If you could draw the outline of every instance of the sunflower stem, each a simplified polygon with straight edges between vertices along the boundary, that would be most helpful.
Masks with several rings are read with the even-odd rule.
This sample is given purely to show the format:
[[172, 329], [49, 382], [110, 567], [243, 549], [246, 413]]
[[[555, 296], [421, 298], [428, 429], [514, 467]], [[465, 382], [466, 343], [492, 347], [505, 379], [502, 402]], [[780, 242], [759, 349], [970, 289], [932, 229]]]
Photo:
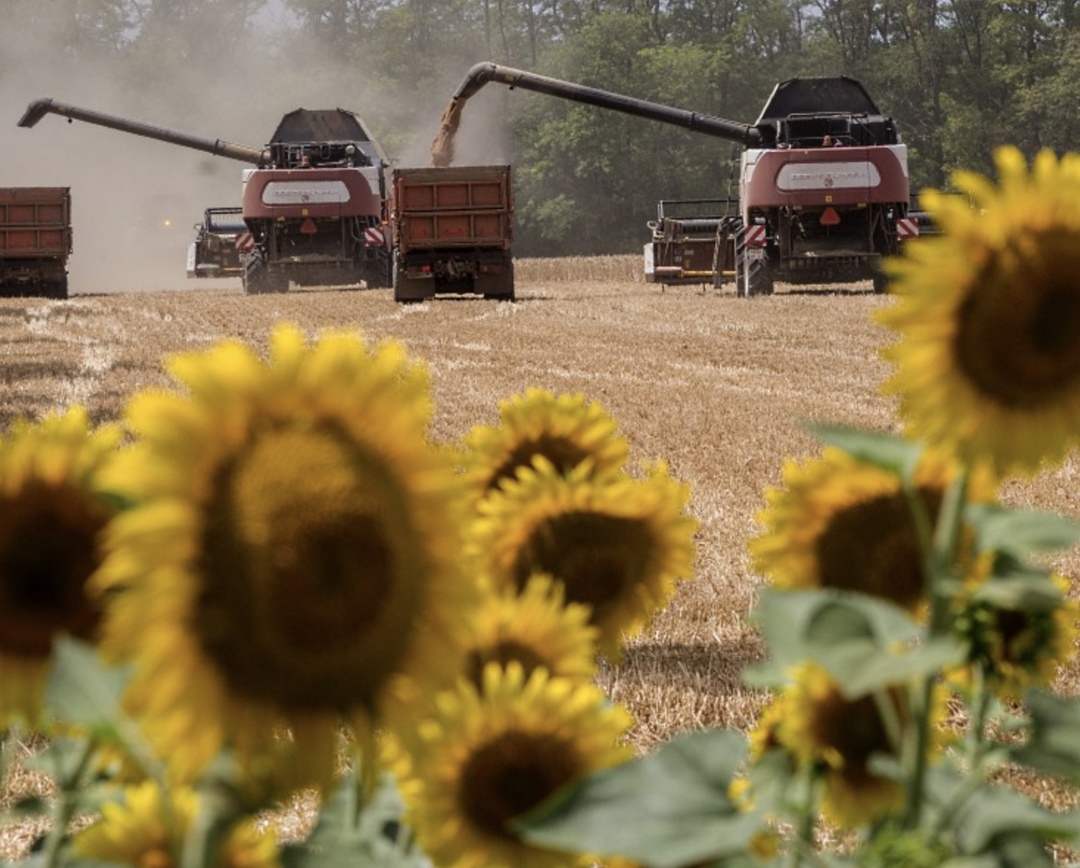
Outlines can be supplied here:
[[984, 673], [977, 667], [974, 674], [975, 684], [974, 694], [977, 698], [974, 714], [969, 726], [967, 741], [970, 770], [942, 810], [935, 825], [934, 837], [945, 831], [949, 826], [956, 812], [966, 802], [969, 797], [983, 786], [988, 775], [984, 768], [984, 763], [991, 752], [986, 749], [985, 729], [993, 696], [986, 688]]
[[993, 697], [991, 691], [987, 688], [984, 670], [980, 667], [975, 667], [974, 673], [976, 702], [974, 715], [969, 727], [971, 747], [970, 754], [973, 767], [980, 756], [986, 740], [986, 726]]
[[811, 769], [806, 777], [805, 798], [799, 808], [799, 813], [796, 819], [796, 838], [788, 854], [787, 865], [791, 868], [797, 868], [802, 862], [802, 855], [815, 852], [813, 837], [817, 814], [816, 807], [816, 794], [819, 776], [816, 769]]
[[[949, 579], [959, 546], [963, 512], [966, 503], [970, 471], [965, 464], [945, 492], [932, 541], [929, 538], [925, 509], [918, 497], [917, 491], [908, 488], [908, 495], [918, 529], [931, 608], [928, 629], [930, 638], [942, 635], [949, 627], [950, 598], [942, 584]], [[931, 734], [931, 711], [937, 675], [930, 675], [924, 679], [915, 716], [914, 750], [910, 759], [912, 766], [907, 808], [904, 826], [909, 830], [917, 828], [921, 818], [929, 746]]]
[[942, 577], [948, 577], [957, 561], [961, 535], [963, 514], [966, 507], [970, 476], [970, 469], [965, 465], [945, 493], [936, 530], [932, 555], [935, 570], [930, 574], [931, 588], [931, 635], [941, 635], [948, 627], [949, 604], [952, 597], [939, 586]]
[[67, 779], [58, 774], [59, 796], [54, 809], [51, 827], [44, 846], [42, 865], [46, 868], [56, 868], [60, 863], [61, 848], [67, 838], [68, 828], [76, 808], [76, 799], [71, 796], [78, 793], [80, 781], [91, 759], [97, 744], [95, 737], [89, 736], [83, 743], [76, 763]]
[[374, 732], [365, 725], [357, 735], [358, 743], [355, 753], [356, 774], [353, 795], [354, 801], [346, 815], [354, 828], [359, 828], [363, 812], [375, 793], [378, 781], [378, 765], [375, 759], [377, 748]]

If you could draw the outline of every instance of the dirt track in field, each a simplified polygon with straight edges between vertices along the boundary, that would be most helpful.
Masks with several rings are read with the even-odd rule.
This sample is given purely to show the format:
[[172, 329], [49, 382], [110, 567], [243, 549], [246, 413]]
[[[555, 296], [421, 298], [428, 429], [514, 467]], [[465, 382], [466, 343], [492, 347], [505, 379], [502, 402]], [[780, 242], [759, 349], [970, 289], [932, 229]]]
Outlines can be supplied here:
[[[745, 728], [751, 724], [763, 697], [740, 686], [739, 671], [763, 652], [747, 618], [761, 580], [750, 571], [744, 549], [765, 489], [779, 481], [783, 459], [815, 453], [817, 445], [799, 426], [806, 419], [892, 430], [896, 427], [895, 402], [878, 394], [888, 367], [876, 355], [889, 335], [871, 322], [872, 311], [890, 302], [862, 284], [845, 290], [779, 287], [776, 296], [748, 300], [701, 287], [662, 288], [627, 277], [576, 278], [574, 260], [565, 260], [559, 280], [521, 264], [517, 304], [449, 296], [413, 306], [396, 305], [389, 290], [294, 290], [284, 295], [247, 297], [236, 290], [181, 289], [158, 293], [77, 295], [65, 302], [0, 298], [0, 427], [19, 415], [34, 417], [79, 401], [97, 421], [116, 419], [133, 390], [170, 384], [159, 363], [169, 353], [208, 346], [225, 335], [262, 347], [276, 322], [291, 321], [312, 335], [329, 328], [358, 329], [373, 340], [396, 338], [430, 366], [436, 401], [435, 439], [458, 439], [475, 424], [496, 422], [499, 400], [536, 385], [597, 400], [619, 421], [637, 459], [667, 459], [675, 476], [693, 486], [691, 510], [700, 523], [696, 572], [618, 667], [603, 670], [602, 684], [636, 714], [635, 742], [643, 749], [678, 731], [706, 726]], [[1007, 499], [1080, 516], [1075, 458], [1035, 482], [1008, 486]], [[1080, 576], [1076, 556], [1065, 556], [1057, 567]], [[1077, 672], [1066, 672], [1062, 688], [1077, 693]]]

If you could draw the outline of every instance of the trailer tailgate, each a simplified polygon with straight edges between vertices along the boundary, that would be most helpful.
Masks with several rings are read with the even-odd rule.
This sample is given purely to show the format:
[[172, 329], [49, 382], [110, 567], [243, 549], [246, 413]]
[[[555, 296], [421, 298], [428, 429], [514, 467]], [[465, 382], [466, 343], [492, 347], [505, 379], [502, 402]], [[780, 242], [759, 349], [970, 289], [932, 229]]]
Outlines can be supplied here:
[[395, 169], [393, 176], [393, 197], [392, 220], [395, 243], [400, 252], [427, 249], [482, 248], [508, 250], [512, 241], [513, 213], [511, 194], [510, 167], [505, 165]]
[[50, 257], [65, 258], [71, 252], [70, 189], [65, 187], [18, 187], [14, 188], [0, 188], [0, 258], [29, 258]]

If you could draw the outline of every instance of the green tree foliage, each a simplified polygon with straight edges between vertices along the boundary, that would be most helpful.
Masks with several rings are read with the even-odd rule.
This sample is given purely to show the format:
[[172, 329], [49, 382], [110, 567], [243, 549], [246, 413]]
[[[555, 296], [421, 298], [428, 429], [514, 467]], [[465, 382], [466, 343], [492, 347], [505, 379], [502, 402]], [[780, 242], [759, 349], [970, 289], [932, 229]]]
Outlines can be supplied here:
[[[132, 113], [173, 122], [212, 102], [233, 101], [218, 112], [257, 118], [260, 130], [297, 105], [340, 105], [361, 112], [393, 158], [405, 166], [423, 162], [439, 117], [464, 74], [476, 62], [489, 60], [622, 94], [747, 123], [755, 121], [775, 83], [794, 76], [849, 75], [863, 82], [885, 114], [896, 118], [909, 150], [912, 187], [942, 186], [957, 167], [989, 172], [993, 147], [1014, 142], [1029, 156], [1042, 147], [1062, 152], [1080, 148], [1080, 125], [1072, 109], [1080, 65], [1080, 7], [1075, 0], [448, 0], [51, 0], [6, 0], [0, 44], [0, 75], [47, 64], [109, 63], [113, 81]], [[469, 109], [473, 133], [502, 144], [496, 159], [515, 166], [518, 201], [518, 249], [525, 254], [625, 252], [639, 249], [659, 198], [724, 198], [729, 192], [733, 143], [664, 124], [538, 94], [502, 90], [482, 98], [487, 110]]]

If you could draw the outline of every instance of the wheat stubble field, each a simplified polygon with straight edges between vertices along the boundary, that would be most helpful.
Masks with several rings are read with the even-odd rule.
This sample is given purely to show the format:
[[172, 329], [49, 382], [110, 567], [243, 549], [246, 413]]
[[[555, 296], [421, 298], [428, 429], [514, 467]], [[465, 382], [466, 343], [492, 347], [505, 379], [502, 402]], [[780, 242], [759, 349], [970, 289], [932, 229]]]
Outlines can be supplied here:
[[[619, 422], [636, 459], [666, 459], [676, 478], [692, 485], [691, 511], [700, 523], [695, 573], [616, 667], [604, 666], [600, 683], [636, 715], [635, 744], [643, 751], [681, 730], [709, 727], [748, 728], [765, 697], [741, 686], [739, 672], [764, 651], [747, 618], [762, 580], [750, 570], [745, 547], [766, 488], [779, 482], [784, 458], [809, 456], [819, 447], [800, 425], [811, 419], [892, 431], [898, 427], [895, 401], [878, 390], [889, 369], [877, 354], [890, 335], [872, 322], [872, 311], [891, 302], [862, 284], [845, 288], [778, 287], [776, 296], [746, 300], [702, 287], [663, 288], [641, 282], [637, 257], [518, 262], [518, 303], [447, 297], [418, 305], [397, 306], [388, 290], [340, 291], [307, 288], [282, 295], [245, 297], [240, 290], [196, 290], [180, 282], [173, 292], [77, 295], [65, 302], [0, 298], [0, 427], [19, 415], [35, 417], [78, 401], [97, 422], [116, 419], [133, 390], [170, 384], [160, 367], [163, 355], [203, 347], [229, 335], [263, 349], [273, 325], [288, 320], [313, 335], [328, 328], [357, 329], [374, 340], [396, 338], [430, 368], [436, 403], [434, 439], [454, 441], [476, 424], [497, 422], [499, 400], [534, 386], [583, 395], [602, 404]], [[1080, 516], [1076, 456], [1033, 482], [1006, 484], [1004, 498], [1013, 503]], [[1080, 556], [1073, 552], [1054, 563], [1066, 574], [1080, 577]], [[1080, 670], [1063, 672], [1058, 687], [1068, 693], [1080, 692]], [[1053, 802], [1063, 795], [1047, 786], [1046, 798]]]

